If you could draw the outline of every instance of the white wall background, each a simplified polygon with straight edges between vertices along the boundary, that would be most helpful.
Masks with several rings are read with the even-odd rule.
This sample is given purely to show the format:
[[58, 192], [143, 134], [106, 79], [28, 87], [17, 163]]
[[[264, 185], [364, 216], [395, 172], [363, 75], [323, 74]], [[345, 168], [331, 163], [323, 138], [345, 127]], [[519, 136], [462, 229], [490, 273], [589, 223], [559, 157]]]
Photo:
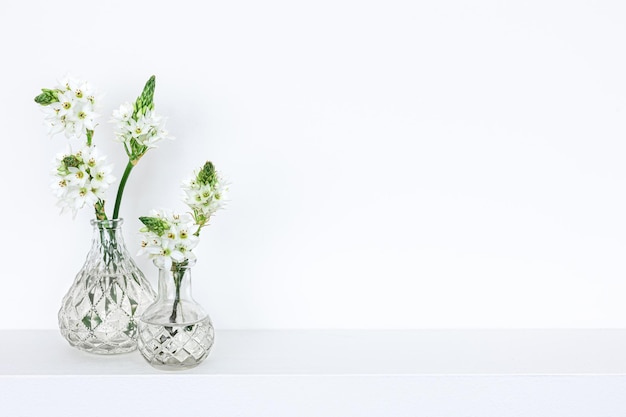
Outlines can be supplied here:
[[[137, 217], [154, 207], [181, 208], [178, 182], [209, 158], [232, 183], [230, 207], [215, 216], [198, 249], [200, 259], [194, 271], [194, 293], [221, 328], [626, 327], [626, 4], [619, 1], [359, 1], [353, 0], [205, 2], [182, 1], [112, 1], [106, 2], [23, 0], [0, 4], [2, 164], [2, 275], [1, 328], [56, 328], [56, 311], [89, 249], [91, 209], [74, 218], [59, 215], [48, 187], [51, 158], [66, 145], [64, 137], [48, 138], [33, 97], [68, 72], [91, 82], [105, 95], [95, 141], [115, 162], [119, 178], [125, 163], [123, 149], [111, 140], [110, 112], [122, 102], [135, 100], [149, 75], [157, 75], [156, 104], [176, 139], [150, 151], [131, 175], [122, 206], [127, 244], [134, 254], [139, 244]], [[146, 259], [136, 259], [153, 284], [157, 271]]]

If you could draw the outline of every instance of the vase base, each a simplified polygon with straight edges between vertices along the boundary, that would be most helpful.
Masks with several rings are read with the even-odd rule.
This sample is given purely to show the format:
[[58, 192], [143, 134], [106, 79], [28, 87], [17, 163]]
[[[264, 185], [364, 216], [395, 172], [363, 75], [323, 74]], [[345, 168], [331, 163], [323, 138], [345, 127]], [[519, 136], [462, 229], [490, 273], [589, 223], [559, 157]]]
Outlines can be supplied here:
[[81, 351], [86, 352], [91, 354], [104, 355], [119, 355], [133, 352], [137, 350], [137, 346], [130, 348], [122, 349], [115, 347], [111, 347], [103, 348], [101, 347], [95, 348], [87, 346], [77, 345], [71, 345]]
[[182, 371], [192, 369], [198, 366], [201, 362], [201, 361], [191, 365], [183, 364], [177, 362], [167, 363], [159, 363], [152, 361], [150, 361], [146, 360], [153, 368], [164, 371], [173, 371], [171, 372]]
[[140, 332], [139, 330], [138, 348], [145, 360], [153, 367], [163, 370], [183, 370], [195, 367], [201, 363], [209, 354], [213, 346], [214, 338], [214, 331], [211, 320], [207, 318], [196, 323], [181, 325], [158, 325], [139, 322]]
[[75, 334], [61, 332], [62, 336], [66, 339], [71, 346], [80, 350], [91, 354], [106, 355], [111, 355], [122, 354], [132, 352], [137, 349], [137, 342], [133, 339], [125, 338], [121, 340], [110, 339], [104, 340], [91, 336], [81, 337]]

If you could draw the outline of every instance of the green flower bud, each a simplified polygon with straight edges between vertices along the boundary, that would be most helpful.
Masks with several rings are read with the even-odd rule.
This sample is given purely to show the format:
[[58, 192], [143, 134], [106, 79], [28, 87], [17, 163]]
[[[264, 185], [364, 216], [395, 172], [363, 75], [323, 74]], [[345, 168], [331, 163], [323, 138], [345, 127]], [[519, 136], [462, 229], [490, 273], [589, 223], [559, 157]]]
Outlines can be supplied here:
[[82, 160], [74, 155], [69, 155], [64, 157], [62, 161], [65, 167], [67, 168], [71, 167], [78, 168], [82, 162]]
[[141, 231], [150, 231], [156, 233], [158, 236], [162, 236], [166, 230], [170, 229], [170, 225], [164, 220], [160, 218], [154, 217], [149, 217], [143, 216], [145, 217], [139, 217], [139, 219], [146, 227], [141, 229]]
[[59, 90], [42, 89], [42, 93], [35, 97], [34, 101], [39, 104], [42, 105], [48, 105], [55, 102], [59, 102], [58, 97]]
[[134, 104], [133, 113], [133, 119], [137, 120], [140, 115], [145, 115], [148, 111], [153, 109], [154, 107], [153, 101], [155, 88], [155, 76], [153, 75], [146, 83], [143, 90], [141, 94], [137, 99]]
[[210, 185], [212, 188], [217, 182], [217, 173], [213, 164], [209, 161], [207, 161], [200, 171], [197, 176], [197, 182], [202, 185]]

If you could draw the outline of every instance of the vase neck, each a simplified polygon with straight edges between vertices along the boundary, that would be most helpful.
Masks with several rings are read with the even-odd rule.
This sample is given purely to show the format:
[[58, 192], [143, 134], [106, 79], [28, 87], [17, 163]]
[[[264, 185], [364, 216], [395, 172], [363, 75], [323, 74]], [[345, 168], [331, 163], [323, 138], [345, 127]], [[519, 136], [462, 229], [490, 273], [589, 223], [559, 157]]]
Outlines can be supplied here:
[[173, 264], [171, 268], [159, 268], [159, 283], [158, 298], [162, 300], [168, 300], [173, 301], [177, 299], [182, 300], [193, 301], [192, 295], [191, 274], [191, 267]]
[[122, 263], [131, 258], [125, 245], [122, 230], [123, 219], [116, 219], [112, 220], [92, 220], [91, 222], [93, 229], [92, 245], [90, 253], [87, 257], [90, 257], [98, 262], [102, 261], [107, 267], [114, 267], [115, 270]]
[[93, 229], [93, 235], [96, 242], [103, 245], [124, 245], [122, 230], [123, 219], [117, 219], [113, 220], [92, 220], [91, 222]]
[[152, 322], [161, 322], [173, 324], [193, 323], [208, 317], [205, 311], [192, 297], [191, 280], [191, 269], [190, 265], [185, 265], [175, 264], [170, 268], [159, 267], [159, 273], [158, 294], [157, 299], [153, 305], [149, 307], [146, 313], [146, 320]]

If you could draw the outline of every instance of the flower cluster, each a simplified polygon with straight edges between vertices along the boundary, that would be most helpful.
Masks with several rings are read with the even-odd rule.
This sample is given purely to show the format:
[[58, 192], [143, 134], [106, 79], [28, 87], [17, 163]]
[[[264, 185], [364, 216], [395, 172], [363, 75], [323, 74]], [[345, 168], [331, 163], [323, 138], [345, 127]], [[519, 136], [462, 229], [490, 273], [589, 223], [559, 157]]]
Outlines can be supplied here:
[[116, 179], [111, 173], [114, 166], [105, 163], [106, 157], [100, 156], [94, 146], [87, 146], [75, 153], [68, 152], [57, 154], [54, 164], [52, 188], [58, 199], [57, 205], [61, 208], [61, 212], [71, 209], [74, 217], [77, 212], [87, 204], [94, 205], [103, 204], [104, 193]]
[[53, 89], [42, 89], [43, 93], [35, 99], [37, 103], [42, 104], [42, 108], [46, 114], [45, 122], [49, 129], [50, 135], [63, 133], [69, 138], [80, 138], [85, 134], [91, 135], [96, 125], [96, 119], [98, 115], [95, 110], [97, 96], [95, 91], [89, 83], [66, 77]]
[[227, 190], [227, 186], [223, 180], [216, 171], [214, 166], [209, 160], [201, 169], [194, 172], [194, 176], [183, 182], [181, 187], [184, 192], [183, 200], [192, 210], [194, 218], [199, 227], [205, 226], [213, 214], [218, 210], [224, 206], [224, 196]]
[[[69, 139], [85, 140], [85, 146], [77, 153], [68, 152], [57, 157], [55, 164], [53, 189], [58, 198], [58, 205], [62, 208], [62, 212], [69, 208], [76, 215], [77, 210], [88, 204], [93, 205], [97, 220], [104, 220], [108, 218], [104, 209], [105, 199], [105, 191], [114, 180], [111, 174], [112, 166], [104, 165], [104, 157], [99, 157], [92, 142], [97, 116], [94, 107], [97, 101], [95, 90], [86, 82], [67, 77], [52, 89], [42, 89], [42, 93], [35, 97], [35, 102], [39, 104], [47, 115], [45, 120], [51, 135], [62, 133]], [[131, 171], [145, 153], [156, 145], [160, 140], [169, 136], [164, 126], [164, 119], [154, 112], [154, 103], [155, 77], [151, 76], [146, 83], [141, 94], [133, 104], [126, 103], [113, 113], [113, 120], [116, 124], [115, 136], [124, 146], [129, 159], [119, 184], [112, 219], [119, 219], [119, 211], [124, 188]]]
[[125, 146], [127, 150], [131, 150], [133, 141], [137, 142], [138, 145], [150, 148], [154, 148], [157, 142], [169, 137], [168, 131], [165, 130], [164, 119], [153, 110], [151, 110], [144, 115], [142, 115], [135, 120], [132, 116], [132, 105], [129, 103], [123, 103], [118, 110], [113, 112], [113, 120], [116, 124], [116, 128], [115, 135], [118, 141], [122, 142]]
[[149, 217], [143, 217], [139, 219], [146, 225], [141, 230], [144, 234], [141, 244], [139, 255], [146, 254], [158, 265], [167, 269], [172, 267], [173, 262], [178, 263], [195, 260], [195, 255], [191, 250], [197, 246], [200, 237], [192, 233], [196, 227], [194, 219], [187, 213], [180, 214], [163, 210], [153, 210]]
[[153, 94], [154, 96], [154, 76], [146, 84], [144, 88], [144, 92], [133, 104], [129, 103], [123, 103], [118, 109], [113, 112], [113, 117], [111, 121], [115, 124], [115, 138], [123, 144], [131, 164], [136, 165], [140, 158], [150, 149], [156, 147], [156, 144], [162, 140], [170, 137], [168, 132], [165, 128], [165, 120], [154, 111]]
[[182, 185], [184, 192], [183, 200], [193, 212], [180, 214], [169, 212], [153, 210], [150, 216], [140, 217], [140, 221], [145, 225], [140, 230], [143, 234], [139, 255], [146, 254], [160, 266], [169, 269], [174, 265], [196, 260], [196, 256], [192, 251], [198, 243], [201, 229], [207, 225], [210, 218], [217, 210], [224, 207], [225, 193], [229, 189], [211, 162], [206, 162], [202, 168], [194, 172], [193, 178], [184, 181]]

